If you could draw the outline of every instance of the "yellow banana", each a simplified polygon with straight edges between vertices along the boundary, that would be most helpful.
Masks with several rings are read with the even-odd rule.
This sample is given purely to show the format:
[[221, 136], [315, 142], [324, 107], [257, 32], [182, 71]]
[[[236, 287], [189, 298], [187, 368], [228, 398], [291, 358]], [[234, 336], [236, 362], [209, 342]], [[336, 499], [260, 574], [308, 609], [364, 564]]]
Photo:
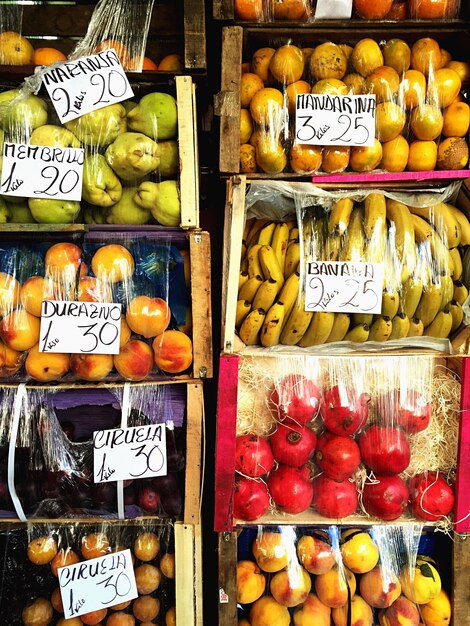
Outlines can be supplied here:
[[345, 337], [350, 327], [351, 319], [349, 315], [345, 313], [335, 313], [333, 325], [330, 334], [324, 343], [330, 343], [338, 341], [342, 341]]
[[297, 220], [295, 219], [291, 219], [293, 220], [287, 220], [284, 222], [287, 226], [290, 232], [292, 229], [297, 227]]
[[287, 248], [284, 266], [284, 276], [286, 280], [291, 274], [295, 272], [300, 260], [300, 242], [291, 241]]
[[407, 337], [410, 327], [410, 320], [405, 313], [397, 313], [395, 317], [392, 320], [392, 330], [388, 340], [400, 339], [406, 337]]
[[325, 244], [324, 255], [324, 259], [328, 261], [337, 261], [339, 256], [339, 252], [341, 247], [341, 243], [342, 235], [329, 235], [326, 239]]
[[296, 227], [294, 227], [290, 230], [289, 235], [289, 239], [288, 237], [289, 242], [294, 241], [299, 241], [299, 229]]
[[455, 219], [459, 222], [461, 229], [461, 236], [460, 245], [464, 246], [466, 245], [470, 245], [470, 222], [465, 214], [456, 207], [450, 204], [446, 203], [446, 205]]
[[440, 309], [442, 311], [453, 298], [454, 284], [451, 276], [447, 274], [443, 274], [445, 275], [440, 276], [440, 281], [442, 294]]
[[462, 306], [467, 298], [469, 293], [467, 287], [460, 281], [454, 281], [454, 285], [453, 298], [451, 299], [455, 300]]
[[449, 312], [450, 312], [452, 316], [452, 322], [451, 333], [452, 333], [459, 328], [463, 321], [464, 314], [461, 305], [457, 301], [453, 300], [448, 305]]
[[349, 341], [357, 343], [362, 343], [368, 340], [370, 329], [369, 325], [365, 324], [360, 324], [348, 330], [344, 338], [345, 341]]
[[238, 288], [238, 292], [239, 292], [241, 288], [247, 281], [249, 277], [247, 272], [243, 271], [240, 271], [239, 275]]
[[375, 320], [371, 326], [368, 339], [370, 341], [374, 341], [383, 342], [388, 340], [391, 334], [392, 330], [392, 321], [390, 317], [386, 316], [381, 316]]
[[274, 302], [279, 291], [279, 287], [276, 281], [272, 279], [267, 279], [262, 283], [257, 291], [252, 303], [252, 308], [257, 309], [261, 308], [267, 311], [271, 307]]
[[410, 325], [409, 330], [407, 334], [407, 338], [408, 337], [422, 336], [424, 331], [424, 325], [422, 321], [417, 317], [414, 317], [410, 319]]
[[283, 302], [285, 307], [285, 320], [286, 320], [298, 298], [300, 285], [300, 277], [298, 272], [296, 271], [289, 276], [286, 280], [280, 292], [277, 300]]
[[373, 320], [373, 315], [371, 314], [359, 313], [353, 313], [351, 317], [351, 323], [355, 326], [359, 324], [366, 324], [370, 326], [371, 325]]
[[275, 228], [276, 228], [276, 222], [270, 222], [263, 227], [258, 234], [257, 243], [263, 245], [270, 245], [271, 243]]
[[263, 309], [253, 309], [246, 317], [242, 323], [239, 330], [239, 338], [247, 345], [255, 345], [259, 344], [259, 337], [266, 313]]
[[424, 327], [427, 327], [432, 321], [439, 311], [442, 299], [442, 289], [440, 284], [430, 283], [423, 291], [419, 304], [415, 312], [415, 316], [419, 318], [423, 323]]
[[419, 208], [415, 207], [410, 207], [410, 212], [423, 218], [432, 224], [437, 233], [440, 235], [443, 241], [448, 248], [454, 248], [460, 244], [462, 234], [462, 230], [459, 222], [450, 210], [448, 205], [444, 203], [439, 203], [432, 206]]
[[453, 269], [452, 276], [453, 280], [458, 280], [461, 278], [463, 271], [463, 266], [459, 248], [457, 247], [450, 250], [449, 253], [453, 263]]
[[249, 233], [245, 239], [247, 247], [249, 247], [257, 242], [258, 235], [262, 228], [272, 220], [265, 218], [255, 219], [250, 229]]
[[238, 300], [236, 308], [236, 316], [235, 325], [238, 330], [243, 321], [249, 313], [251, 309], [251, 305], [249, 301], [245, 300]]
[[354, 205], [353, 201], [349, 198], [344, 197], [336, 201], [333, 206], [330, 213], [328, 223], [328, 230], [331, 235], [342, 235], [348, 227], [353, 209]]
[[240, 268], [240, 272], [248, 272], [248, 261], [246, 257], [245, 255], [245, 257], [241, 259]]
[[326, 220], [321, 217], [316, 217], [306, 224], [304, 240], [305, 244], [305, 254], [308, 261], [324, 260], [326, 236], [325, 228], [326, 224]]
[[371, 240], [375, 237], [377, 233], [382, 233], [386, 232], [386, 203], [384, 195], [380, 193], [371, 193], [366, 198], [364, 202], [364, 231], [367, 239]]
[[289, 229], [286, 223], [278, 223], [275, 228], [271, 242], [271, 246], [278, 261], [279, 266], [282, 270], [284, 267], [289, 235]]
[[423, 288], [423, 284], [421, 279], [416, 277], [409, 277], [403, 285], [400, 298], [400, 306], [403, 312], [410, 320], [414, 315], [422, 294]]
[[305, 311], [305, 298], [303, 293], [295, 304], [281, 332], [280, 343], [287, 345], [296, 345], [303, 336], [309, 325], [314, 312]]
[[241, 253], [240, 258], [242, 262], [246, 254], [247, 250], [246, 243], [243, 241], [242, 240]]
[[448, 337], [451, 331], [453, 320], [451, 313], [447, 310], [441, 310], [436, 316], [433, 320], [429, 326], [425, 327], [424, 331], [424, 335], [436, 338], [444, 338]]
[[396, 291], [383, 290], [382, 300], [381, 315], [387, 317], [391, 319], [396, 315], [399, 309], [400, 301], [399, 293]]
[[279, 290], [280, 290], [284, 282], [284, 275], [283, 271], [280, 267], [272, 247], [268, 245], [263, 245], [259, 250], [258, 254], [264, 277], [267, 279], [271, 278], [277, 282]]
[[245, 300], [252, 302], [259, 288], [263, 282], [263, 278], [260, 276], [255, 276], [250, 278], [244, 283], [239, 291], [238, 295], [238, 299]]
[[434, 259], [440, 273], [447, 273], [451, 274], [453, 270], [453, 264], [450, 252], [431, 224], [418, 215], [413, 214], [411, 217], [415, 233], [416, 242], [420, 244], [428, 242], [432, 258], [427, 260], [430, 265]]
[[325, 343], [332, 330], [334, 319], [334, 312], [329, 312], [318, 311], [314, 312], [308, 328], [304, 335], [297, 344], [301, 347], [308, 347], [318, 345]]
[[270, 347], [278, 344], [279, 342], [285, 315], [285, 306], [282, 301], [278, 301], [269, 308], [266, 314], [260, 334], [260, 341], [262, 346], [266, 347]]
[[259, 244], [254, 244], [248, 248], [247, 252], [246, 257], [248, 264], [248, 274], [250, 278], [259, 275], [263, 276], [263, 272], [259, 258], [259, 251], [262, 246]]
[[352, 212], [348, 227], [344, 236], [343, 244], [339, 253], [339, 261], [364, 261], [365, 241], [365, 237], [363, 229], [364, 215], [364, 210], [360, 208], [355, 208]]
[[386, 217], [394, 228], [394, 245], [397, 251], [399, 259], [410, 272], [414, 263], [415, 256], [414, 233], [414, 229], [409, 208], [404, 204], [394, 200], [386, 199]]

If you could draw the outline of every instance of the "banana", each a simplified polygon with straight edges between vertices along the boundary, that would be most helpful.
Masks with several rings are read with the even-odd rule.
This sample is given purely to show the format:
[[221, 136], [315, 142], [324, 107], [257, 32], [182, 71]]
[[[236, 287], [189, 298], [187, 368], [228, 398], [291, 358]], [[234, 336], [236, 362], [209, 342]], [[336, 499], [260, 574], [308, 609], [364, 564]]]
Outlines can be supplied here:
[[453, 298], [451, 299], [455, 300], [462, 306], [466, 300], [468, 296], [468, 290], [466, 286], [460, 281], [454, 281], [454, 285]]
[[382, 300], [381, 315], [387, 317], [391, 319], [396, 315], [399, 309], [400, 301], [399, 295], [397, 291], [393, 291], [383, 290]]
[[363, 229], [364, 215], [364, 210], [361, 208], [355, 208], [352, 212], [348, 227], [344, 236], [343, 244], [339, 253], [339, 261], [364, 261], [365, 241], [365, 237]]
[[377, 233], [386, 233], [386, 203], [384, 195], [380, 193], [371, 193], [366, 198], [364, 202], [364, 230], [366, 237], [369, 241], [375, 237]]
[[266, 347], [270, 347], [278, 344], [279, 342], [285, 315], [285, 306], [283, 302], [279, 300], [270, 307], [266, 314], [260, 334], [260, 341], [262, 346]]
[[341, 235], [330, 235], [326, 239], [325, 243], [324, 252], [324, 259], [328, 261], [336, 261], [338, 260], [342, 237]]
[[280, 343], [286, 345], [296, 345], [303, 336], [309, 325], [314, 312], [305, 311], [305, 297], [303, 293], [295, 304], [282, 330], [280, 338]]
[[240, 271], [239, 275], [238, 288], [238, 292], [239, 292], [241, 288], [247, 281], [249, 277], [247, 272], [243, 271]]
[[294, 241], [298, 242], [299, 240], [299, 228], [297, 227], [293, 227], [289, 232], [289, 239], [288, 237], [289, 242]]
[[242, 238], [242, 239], [245, 243], [248, 239], [251, 230], [256, 221], [256, 218], [251, 218], [247, 220], [246, 219]]
[[331, 210], [328, 222], [328, 230], [331, 235], [342, 235], [348, 227], [353, 209], [354, 205], [353, 201], [349, 198], [344, 197], [336, 201]]
[[440, 281], [442, 293], [442, 297], [441, 301], [440, 310], [443, 310], [447, 305], [453, 298], [454, 284], [451, 276], [447, 274], [443, 274], [445, 275], [440, 276]]
[[279, 265], [281, 269], [284, 268], [286, 254], [288, 242], [289, 232], [289, 228], [286, 223], [278, 223], [275, 228], [271, 242], [271, 246], [273, 249]]
[[343, 340], [350, 327], [351, 319], [349, 315], [344, 313], [335, 313], [333, 325], [330, 334], [324, 343], [330, 343]]
[[247, 345], [255, 345], [259, 344], [259, 336], [266, 314], [266, 312], [262, 309], [253, 309], [246, 317], [242, 323], [239, 330], [239, 338]]
[[263, 245], [270, 245], [271, 243], [275, 228], [276, 228], [276, 222], [270, 222], [263, 227], [258, 234], [257, 243]]
[[277, 282], [279, 290], [280, 290], [284, 282], [284, 274], [278, 262], [273, 249], [270, 245], [263, 245], [259, 250], [258, 254], [264, 277], [267, 279], [271, 278]]
[[455, 219], [459, 222], [461, 229], [461, 237], [460, 244], [461, 246], [470, 245], [470, 222], [465, 214], [456, 207], [450, 204], [446, 203], [446, 205]]
[[[432, 258], [435, 262], [440, 273], [445, 272], [451, 274], [453, 270], [453, 263], [449, 250], [431, 224], [418, 215], [413, 214], [411, 217], [415, 233], [416, 242], [420, 244], [428, 242]], [[431, 259], [427, 262], [431, 264]]]
[[250, 278], [244, 283], [239, 291], [238, 295], [238, 299], [245, 300], [252, 302], [259, 288], [263, 282], [262, 276], [255, 276]]
[[284, 320], [286, 321], [294, 305], [297, 300], [299, 294], [300, 282], [300, 277], [298, 272], [296, 271], [289, 276], [286, 280], [280, 292], [277, 300], [283, 302], [285, 307], [285, 315]]
[[246, 244], [243, 240], [242, 242], [241, 249], [241, 253], [240, 258], [242, 262], [246, 254], [247, 250]]
[[383, 342], [388, 340], [391, 334], [392, 330], [392, 321], [390, 317], [386, 316], [381, 316], [375, 320], [370, 328], [368, 340], [373, 341]]
[[451, 314], [449, 310], [441, 310], [436, 316], [433, 320], [429, 326], [425, 327], [424, 331], [424, 335], [436, 338], [444, 338], [448, 337], [451, 331], [452, 327], [453, 319]]
[[453, 300], [448, 305], [449, 312], [450, 312], [452, 316], [452, 322], [451, 333], [452, 333], [459, 328], [463, 321], [464, 314], [461, 305], [457, 301]]
[[326, 229], [326, 219], [320, 217], [316, 217], [311, 220], [306, 227], [304, 239], [305, 243], [305, 252], [306, 258], [310, 261], [324, 260], [325, 256], [325, 244], [327, 236]]
[[408, 337], [422, 336], [424, 331], [424, 325], [422, 321], [417, 317], [414, 317], [410, 319], [410, 325], [409, 330], [407, 334], [407, 338]]
[[360, 324], [355, 326], [349, 330], [346, 334], [344, 338], [345, 341], [349, 341], [357, 343], [362, 343], [368, 340], [370, 329], [369, 325], [365, 324]]
[[410, 329], [410, 319], [406, 314], [402, 312], [403, 313], [397, 313], [395, 317], [392, 320], [392, 330], [388, 340], [400, 339], [406, 337]]
[[394, 245], [398, 253], [399, 259], [408, 270], [412, 271], [415, 259], [415, 248], [414, 239], [415, 235], [410, 210], [405, 204], [394, 200], [386, 199], [386, 217], [394, 228]]
[[270, 219], [266, 218], [255, 219], [250, 229], [249, 233], [245, 239], [247, 248], [256, 243], [259, 233], [263, 227], [271, 221]]
[[248, 248], [247, 252], [246, 257], [248, 264], [248, 274], [250, 278], [259, 275], [263, 276], [263, 272], [259, 258], [259, 251], [262, 246], [259, 244], [254, 244]]
[[450, 210], [448, 205], [444, 203], [439, 203], [435, 205], [421, 208], [415, 207], [410, 207], [410, 212], [415, 215], [422, 217], [433, 225], [436, 231], [441, 237], [443, 241], [448, 248], [454, 248], [460, 244], [462, 234], [462, 230], [459, 222]]
[[403, 285], [400, 298], [400, 305], [403, 312], [410, 320], [414, 315], [421, 297], [423, 289], [423, 284], [421, 279], [416, 277], [409, 277]]
[[353, 313], [351, 317], [351, 323], [355, 326], [359, 324], [366, 324], [370, 326], [372, 323], [373, 319], [373, 315], [371, 314], [357, 313]]
[[415, 312], [415, 316], [419, 318], [423, 323], [424, 327], [427, 327], [432, 321], [439, 311], [442, 299], [442, 289], [440, 284], [430, 283], [423, 291], [419, 304]]
[[300, 243], [295, 241], [291, 241], [287, 248], [284, 266], [283, 268], [284, 274], [285, 279], [289, 278], [290, 275], [295, 272], [300, 260]]
[[251, 310], [251, 305], [249, 301], [245, 300], [238, 300], [236, 307], [236, 316], [235, 325], [238, 330], [243, 321]]
[[452, 277], [454, 280], [458, 280], [461, 278], [463, 271], [463, 266], [459, 248], [457, 247], [450, 250], [449, 253], [453, 263], [453, 268]]
[[315, 311], [313, 315], [307, 330], [297, 345], [301, 347], [308, 347], [318, 345], [325, 343], [332, 330], [335, 314], [332, 312]]
[[240, 272], [248, 272], [248, 261], [246, 257], [245, 255], [245, 257], [241, 259], [240, 268]]
[[267, 311], [271, 307], [274, 302], [279, 291], [279, 287], [276, 281], [272, 279], [267, 279], [262, 283], [257, 291], [252, 303], [252, 308], [257, 309], [261, 308]]

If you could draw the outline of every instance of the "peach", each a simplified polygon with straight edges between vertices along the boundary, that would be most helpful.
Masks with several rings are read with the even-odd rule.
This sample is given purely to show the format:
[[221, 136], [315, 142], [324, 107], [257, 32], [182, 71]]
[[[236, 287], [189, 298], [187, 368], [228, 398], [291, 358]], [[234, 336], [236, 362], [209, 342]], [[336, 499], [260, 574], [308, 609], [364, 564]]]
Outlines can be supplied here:
[[275, 574], [270, 582], [270, 590], [272, 595], [279, 604], [289, 607], [294, 607], [304, 602], [307, 598], [311, 589], [312, 582], [309, 574], [305, 569], [298, 565], [293, 565], [282, 571]]
[[129, 250], [123, 246], [118, 244], [111, 244], [100, 247], [95, 253], [92, 259], [91, 265], [93, 272], [99, 279], [113, 283], [125, 280], [130, 278], [134, 271], [135, 265], [133, 257]]
[[52, 245], [46, 252], [45, 259], [46, 275], [58, 282], [65, 282], [69, 283], [73, 282], [81, 264], [82, 251], [77, 245], [67, 242], [63, 242]]
[[258, 566], [255, 562], [247, 560], [242, 560], [237, 563], [237, 602], [244, 604], [250, 604], [257, 600], [264, 593], [266, 586], [266, 579]]
[[119, 611], [114, 613], [110, 614], [106, 621], [106, 626], [135, 626], [135, 619], [132, 615], [124, 613]]
[[171, 312], [167, 302], [161, 298], [152, 298], [142, 295], [136, 297], [129, 302], [126, 314], [126, 319], [129, 326], [132, 331], [146, 338], [154, 337], [163, 333], [169, 325], [171, 318]]
[[95, 626], [101, 622], [105, 618], [107, 614], [107, 609], [106, 608], [93, 611], [80, 615], [80, 618], [85, 625], [90, 626]]
[[178, 330], [166, 330], [163, 334], [156, 337], [153, 342], [154, 359], [158, 368], [164, 372], [171, 373], [179, 373], [184, 371], [189, 368], [193, 360], [192, 347], [192, 340], [184, 333]]
[[289, 540], [285, 538], [283, 533], [268, 531], [260, 531], [252, 544], [252, 552], [260, 569], [266, 572], [272, 573], [277, 572], [288, 566], [288, 558]]
[[350, 590], [350, 595], [353, 596], [356, 589], [356, 580], [354, 574], [346, 568], [340, 568], [336, 565], [326, 573], [316, 576], [315, 581], [315, 590], [320, 601], [327, 606], [333, 608], [337, 608], [346, 604], [348, 600], [348, 585]]
[[262, 596], [251, 606], [250, 613], [250, 622], [251, 626], [289, 626], [290, 622], [290, 615], [287, 607], [281, 605], [273, 598], [269, 596]]
[[376, 566], [379, 558], [379, 552], [378, 548], [368, 533], [357, 529], [348, 529], [342, 533], [341, 540], [341, 552], [343, 564], [354, 573], [362, 574], [371, 570]]
[[145, 379], [150, 373], [153, 367], [153, 359], [152, 350], [150, 346], [144, 342], [139, 340], [131, 340], [121, 348], [119, 354], [114, 356], [114, 366], [122, 377], [132, 381], [137, 381]]
[[141, 595], [147, 595], [152, 593], [159, 587], [161, 580], [161, 571], [156, 567], [149, 564], [145, 564], [138, 566], [135, 570], [135, 574], [137, 591]]
[[0, 337], [8, 347], [14, 350], [21, 351], [28, 350], [34, 346], [39, 341], [40, 327], [40, 322], [38, 318], [29, 314], [24, 308], [14, 309], [12, 313], [2, 319], [0, 323]]
[[30, 349], [25, 362], [26, 371], [30, 377], [40, 382], [49, 382], [59, 379], [69, 371], [70, 365], [70, 358], [69, 354], [50, 352], [40, 352], [38, 343]]
[[316, 626], [330, 626], [331, 620], [331, 609], [322, 603], [314, 593], [310, 593], [303, 604], [299, 605], [295, 610], [293, 614], [293, 620], [294, 626], [311, 626], [313, 623]]
[[110, 285], [94, 277], [84, 276], [79, 279], [78, 288], [78, 301], [83, 302], [98, 302], [102, 303], [107, 302], [107, 303], [112, 302], [112, 291]]
[[359, 585], [361, 595], [370, 606], [383, 609], [388, 607], [401, 595], [401, 585], [399, 579], [392, 571], [387, 569], [382, 566], [377, 566], [370, 571], [362, 575]]
[[382, 626], [419, 626], [420, 618], [417, 606], [405, 597], [405, 596], [400, 595], [391, 606], [379, 612], [379, 621]]
[[47, 295], [51, 293], [51, 285], [54, 282], [41, 276], [34, 275], [26, 280], [21, 287], [20, 294], [20, 299], [21, 303], [28, 313], [37, 317], [41, 317], [42, 303], [43, 300], [48, 299]]
[[152, 532], [146, 532], [139, 535], [134, 542], [134, 554], [139, 560], [147, 562], [153, 560], [158, 555], [160, 548], [160, 541], [157, 535]]
[[335, 554], [332, 547], [328, 542], [329, 538], [327, 533], [322, 534], [322, 530], [317, 532], [313, 536], [309, 535], [302, 536], [297, 543], [297, 555], [300, 562], [309, 573], [317, 575], [325, 573], [332, 568], [336, 561]]
[[13, 375], [18, 372], [21, 366], [22, 362], [22, 358], [20, 352], [10, 348], [2, 342], [0, 340], [0, 378], [5, 378]]
[[358, 595], [354, 595], [351, 601], [351, 607], [348, 605], [332, 609], [332, 615], [335, 626], [372, 626], [373, 622], [373, 613], [371, 607]]
[[9, 274], [0, 271], [0, 315], [4, 316], [10, 313], [18, 305], [20, 294], [20, 286], [17, 280]]
[[72, 354], [70, 360], [70, 367], [75, 376], [80, 379], [90, 381], [100, 381], [106, 378], [113, 368], [114, 361], [112, 355], [102, 354], [80, 354]]
[[121, 315], [121, 320], [120, 343], [120, 348], [121, 348], [130, 341], [131, 337], [131, 330], [128, 325], [126, 319], [124, 315]]
[[158, 614], [160, 610], [160, 601], [156, 598], [149, 596], [141, 596], [134, 601], [132, 609], [135, 617], [142, 622], [148, 622], [154, 619]]

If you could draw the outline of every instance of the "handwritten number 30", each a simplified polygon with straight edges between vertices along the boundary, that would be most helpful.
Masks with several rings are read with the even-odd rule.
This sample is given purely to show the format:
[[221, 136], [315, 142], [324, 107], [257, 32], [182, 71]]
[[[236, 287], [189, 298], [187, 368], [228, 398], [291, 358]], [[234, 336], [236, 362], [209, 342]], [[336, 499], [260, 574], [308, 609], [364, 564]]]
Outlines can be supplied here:
[[121, 597], [125, 597], [129, 592], [131, 588], [131, 584], [129, 578], [125, 572], [120, 572], [114, 581], [113, 580], [114, 576], [111, 576], [103, 580], [98, 582], [99, 585], [104, 585], [104, 588], [111, 588], [110, 591], [114, 588], [114, 595], [110, 598], [105, 600], [102, 604], [109, 605], [115, 600], [117, 596]]

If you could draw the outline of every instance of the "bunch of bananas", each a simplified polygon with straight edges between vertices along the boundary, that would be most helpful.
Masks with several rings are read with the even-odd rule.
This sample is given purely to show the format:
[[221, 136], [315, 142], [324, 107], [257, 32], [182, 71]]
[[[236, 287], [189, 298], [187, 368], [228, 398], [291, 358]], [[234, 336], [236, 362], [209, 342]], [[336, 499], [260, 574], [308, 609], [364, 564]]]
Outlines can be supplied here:
[[[240, 339], [247, 345], [273, 346], [278, 344], [307, 347], [344, 340], [353, 342], [384, 341], [424, 335], [437, 338], [445, 338], [458, 329], [463, 320], [462, 304], [468, 296], [468, 289], [460, 280], [463, 269], [459, 246], [470, 245], [470, 223], [464, 213], [450, 204], [442, 203], [423, 208], [411, 207], [378, 193], [370, 193], [363, 202], [357, 203], [347, 197], [337, 200], [328, 214], [322, 209], [310, 209], [303, 221], [301, 233], [295, 220], [279, 223], [263, 219], [248, 219], [244, 231], [236, 313], [236, 326]], [[381, 315], [305, 311], [305, 295], [300, 281], [301, 265], [305, 261], [361, 261], [385, 263], [385, 275]], [[305, 259], [301, 259], [300, 235], [303, 237]]]

